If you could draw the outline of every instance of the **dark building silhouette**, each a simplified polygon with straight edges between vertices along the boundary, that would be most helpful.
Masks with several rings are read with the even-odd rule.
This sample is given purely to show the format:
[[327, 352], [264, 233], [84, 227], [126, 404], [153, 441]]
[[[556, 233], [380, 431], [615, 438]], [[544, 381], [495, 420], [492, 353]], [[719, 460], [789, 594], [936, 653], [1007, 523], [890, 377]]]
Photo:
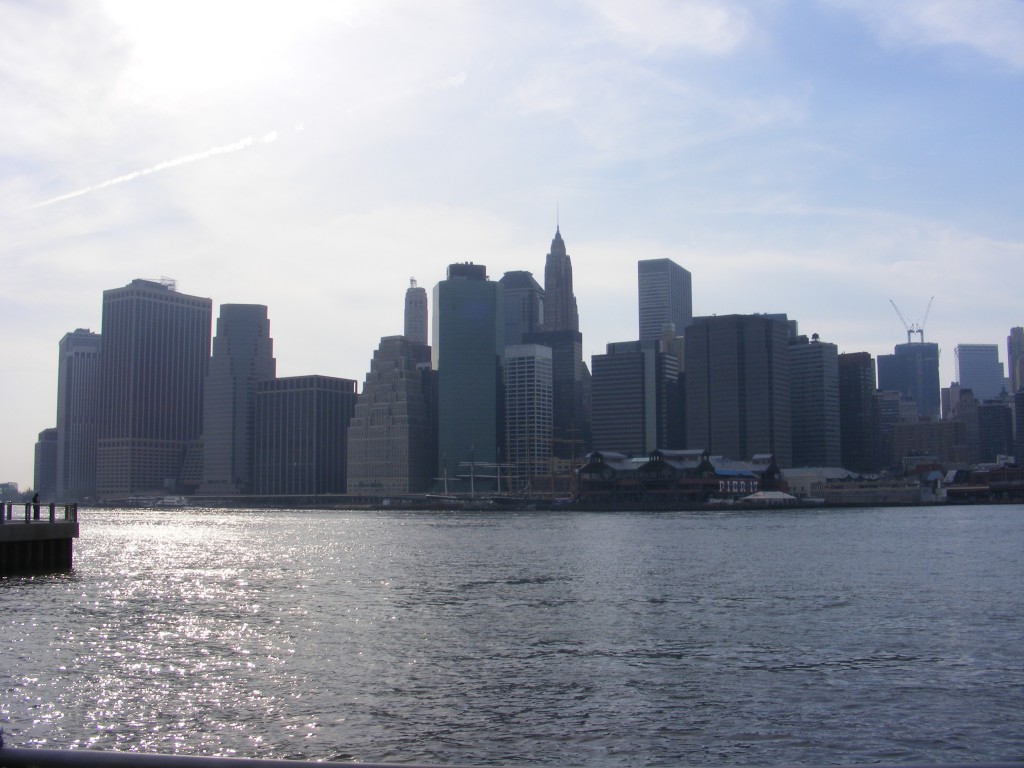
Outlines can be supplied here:
[[792, 439], [792, 462], [794, 467], [839, 467], [841, 462], [841, 431], [838, 358], [838, 350], [835, 344], [820, 341], [815, 333], [809, 341], [806, 335], [789, 339]]
[[58, 430], [54, 428], [47, 428], [39, 433], [35, 447], [34, 464], [34, 491], [45, 501], [53, 500], [56, 492], [57, 476], [57, 462]]
[[898, 391], [903, 396], [913, 398], [916, 402], [919, 416], [931, 419], [939, 419], [940, 412], [939, 348], [937, 344], [922, 342], [910, 342], [896, 345], [892, 355], [880, 355], [877, 360], [878, 376], [878, 390], [883, 391]]
[[881, 469], [879, 418], [875, 384], [876, 380], [875, 360], [866, 352], [839, 354], [838, 359], [841, 463], [844, 468], [861, 473], [874, 473]]
[[471, 465], [498, 463], [503, 442], [502, 383], [501, 360], [504, 349], [504, 292], [501, 284], [488, 280], [485, 265], [465, 263], [449, 265], [446, 279], [438, 283], [434, 290], [433, 362], [437, 373], [438, 403], [438, 476], [452, 478], [477, 472]]
[[1012, 327], [1007, 338], [1007, 364], [1010, 389], [1009, 394], [1014, 395], [1024, 386], [1024, 327]]
[[254, 465], [254, 491], [260, 495], [309, 495], [346, 493], [347, 428], [354, 411], [356, 400], [356, 382], [347, 379], [316, 375], [309, 375], [262, 381], [257, 384]]
[[509, 271], [499, 281], [504, 290], [505, 324], [505, 346], [522, 344], [525, 335], [541, 331], [544, 315], [544, 290], [528, 271]]
[[430, 489], [437, 468], [434, 409], [435, 376], [431, 368], [431, 348], [403, 336], [383, 337], [374, 355], [348, 429], [347, 492], [373, 494], [425, 492]]
[[200, 489], [203, 494], [224, 495], [249, 494], [253, 488], [253, 449], [255, 437], [255, 403], [258, 383], [276, 378], [276, 366], [266, 305], [246, 304], [223, 304], [220, 309], [204, 393], [202, 468]]
[[669, 259], [664, 258], [638, 261], [638, 272], [639, 338], [643, 340], [661, 339], [667, 326], [672, 328], [675, 336], [682, 336], [685, 330], [692, 322], [692, 285], [690, 272]]
[[137, 279], [125, 287], [104, 291], [102, 317], [103, 344], [100, 359], [100, 416], [97, 451], [97, 491], [100, 498], [111, 499], [177, 490], [189, 447], [198, 443], [202, 430], [203, 391], [210, 350], [212, 300], [178, 293], [172, 281], [160, 282]]
[[606, 354], [592, 356], [592, 439], [594, 450], [611, 451], [632, 455], [643, 455], [668, 446], [678, 375], [678, 359], [662, 351], [662, 343], [657, 340], [608, 343]]
[[774, 454], [776, 466], [783, 468], [792, 466], [789, 325], [786, 321], [763, 315], [727, 315], [701, 318], [685, 330], [686, 407], [687, 447], [737, 459], [746, 459], [758, 454]]
[[980, 404], [977, 411], [978, 427], [978, 461], [985, 463], [995, 463], [1000, 456], [1008, 456], [1013, 455], [1013, 415], [1012, 410], [1008, 404], [996, 401], [987, 401]]
[[55, 495], [59, 501], [75, 501], [94, 498], [96, 494], [96, 463], [100, 397], [100, 370], [101, 336], [86, 329], [77, 329], [62, 338], [59, 345], [57, 400], [57, 471]]
[[415, 279], [411, 279], [405, 297], [404, 320], [404, 336], [413, 342], [424, 345], [428, 345], [428, 303], [426, 290], [418, 285]]
[[954, 348], [956, 381], [965, 389], [970, 388], [981, 403], [995, 398], [1005, 389], [1003, 367], [998, 358], [998, 346], [994, 344], [959, 344]]
[[573, 276], [571, 260], [558, 227], [545, 262], [545, 296], [543, 324], [545, 331], [579, 331], [578, 310], [573, 288]]

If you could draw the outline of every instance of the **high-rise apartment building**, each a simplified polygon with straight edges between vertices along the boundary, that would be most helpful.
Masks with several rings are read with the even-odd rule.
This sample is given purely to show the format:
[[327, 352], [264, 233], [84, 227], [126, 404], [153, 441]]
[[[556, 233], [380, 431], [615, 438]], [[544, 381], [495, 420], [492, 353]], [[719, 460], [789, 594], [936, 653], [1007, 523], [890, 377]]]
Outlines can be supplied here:
[[792, 461], [794, 467], [838, 467], [841, 463], [841, 431], [838, 350], [835, 344], [820, 341], [816, 333], [809, 341], [805, 335], [789, 340], [792, 441]]
[[779, 468], [792, 467], [792, 433], [790, 380], [789, 327], [785, 321], [762, 315], [723, 315], [703, 318], [685, 330], [686, 406], [687, 447], [742, 460], [757, 454], [772, 453]]
[[101, 336], [86, 329], [77, 329], [62, 338], [59, 344], [57, 399], [57, 458], [56, 497], [61, 501], [76, 501], [94, 498], [96, 494], [96, 464], [100, 395], [100, 370]]
[[961, 389], [971, 389], [976, 399], [980, 402], [995, 399], [1004, 389], [1003, 367], [998, 358], [998, 346], [994, 344], [958, 344], [955, 348], [955, 367], [957, 379]]
[[595, 450], [620, 452], [632, 455], [645, 455], [659, 448], [680, 448], [669, 444], [676, 404], [679, 365], [676, 357], [662, 351], [662, 344], [657, 340], [608, 343], [605, 355], [593, 355], [592, 404], [592, 441]]
[[199, 440], [202, 428], [203, 392], [210, 350], [212, 309], [212, 300], [178, 293], [172, 281], [158, 282], [136, 278], [127, 286], [103, 292], [102, 329], [103, 344], [100, 359], [100, 418], [97, 449], [97, 491], [100, 498], [109, 499], [176, 490], [188, 448]]
[[297, 495], [340, 494], [346, 492], [347, 428], [356, 404], [356, 382], [347, 379], [316, 375], [261, 380], [257, 385], [254, 463], [254, 491], [261, 495]]
[[840, 353], [838, 362], [841, 457], [841, 466], [854, 472], [867, 473], [878, 472], [882, 467], [880, 451], [881, 442], [878, 408], [876, 396], [876, 372], [874, 359], [868, 352]]
[[877, 362], [879, 391], [898, 391], [903, 397], [911, 398], [916, 402], [918, 416], [931, 419], [939, 419], [940, 410], [939, 349], [937, 344], [924, 342], [910, 342], [895, 345], [893, 355], [878, 355]]
[[267, 306], [251, 304], [223, 304], [220, 309], [209, 367], [204, 390], [202, 480], [200, 491], [205, 494], [230, 495], [251, 493], [253, 486], [253, 453], [255, 434], [255, 403], [258, 383], [275, 379], [276, 369]]
[[432, 357], [437, 374], [438, 430], [438, 476], [450, 478], [475, 472], [471, 465], [498, 462], [503, 441], [502, 429], [501, 360], [504, 349], [504, 292], [500, 284], [489, 280], [484, 265], [463, 263], [449, 265], [446, 279], [436, 285], [434, 291], [433, 342]]
[[533, 478], [550, 473], [552, 452], [552, 351], [548, 347], [531, 344], [506, 346], [504, 370], [506, 463], [510, 465], [514, 492], [530, 487]]
[[669, 259], [664, 258], [638, 261], [639, 335], [640, 340], [661, 339], [667, 326], [671, 325], [675, 336], [682, 336], [685, 330], [692, 322], [692, 286], [690, 272]]
[[541, 331], [544, 317], [544, 290], [528, 271], [511, 271], [505, 273], [499, 281], [504, 291], [505, 321], [505, 341], [507, 347], [523, 343], [524, 335]]
[[404, 336], [414, 343], [428, 345], [428, 304], [426, 290], [418, 285], [415, 279], [411, 279], [405, 297], [404, 322]]
[[1024, 327], [1012, 327], [1007, 338], [1008, 372], [1011, 391], [1009, 394], [1014, 394], [1024, 387]]
[[374, 354], [348, 430], [347, 463], [347, 487], [349, 493], [383, 494], [424, 492], [430, 490], [437, 467], [434, 414], [434, 374], [431, 368], [431, 351], [429, 346], [415, 342], [404, 336], [383, 337]]

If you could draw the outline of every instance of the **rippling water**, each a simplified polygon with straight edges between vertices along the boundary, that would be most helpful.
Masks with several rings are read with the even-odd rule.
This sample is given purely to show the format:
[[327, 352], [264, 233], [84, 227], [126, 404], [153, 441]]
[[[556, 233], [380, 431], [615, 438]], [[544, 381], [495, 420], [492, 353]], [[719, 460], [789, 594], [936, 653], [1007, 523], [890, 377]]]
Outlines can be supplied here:
[[1005, 506], [752, 513], [417, 513], [84, 510], [72, 575], [0, 580], [0, 717], [9, 745], [392, 762], [613, 765], [946, 762], [1024, 759], [1024, 508]]

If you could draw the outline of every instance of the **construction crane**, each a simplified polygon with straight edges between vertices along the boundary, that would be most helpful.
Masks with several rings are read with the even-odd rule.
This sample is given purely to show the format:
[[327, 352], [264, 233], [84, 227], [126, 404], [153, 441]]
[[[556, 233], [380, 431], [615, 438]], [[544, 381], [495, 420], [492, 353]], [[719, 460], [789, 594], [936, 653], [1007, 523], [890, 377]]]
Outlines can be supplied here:
[[891, 298], [890, 301], [906, 330], [907, 336], [907, 343], [912, 343], [912, 338], [915, 333], [919, 336], [919, 343], [924, 343], [924, 329], [934, 297], [933, 295], [929, 300], [923, 319], [920, 323], [916, 324], [908, 323], [894, 301]]

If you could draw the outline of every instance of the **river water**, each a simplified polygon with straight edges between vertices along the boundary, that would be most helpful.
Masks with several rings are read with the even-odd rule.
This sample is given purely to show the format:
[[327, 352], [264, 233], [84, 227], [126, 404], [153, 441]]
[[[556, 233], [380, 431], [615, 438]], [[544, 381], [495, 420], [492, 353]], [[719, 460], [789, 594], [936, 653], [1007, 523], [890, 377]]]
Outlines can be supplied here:
[[83, 510], [73, 574], [0, 580], [0, 720], [8, 746], [139, 750], [170, 753], [481, 765], [571, 765], [794, 764], [1024, 760], [1024, 508], [1015, 505], [936, 508], [692, 513], [513, 513], [167, 510]]

